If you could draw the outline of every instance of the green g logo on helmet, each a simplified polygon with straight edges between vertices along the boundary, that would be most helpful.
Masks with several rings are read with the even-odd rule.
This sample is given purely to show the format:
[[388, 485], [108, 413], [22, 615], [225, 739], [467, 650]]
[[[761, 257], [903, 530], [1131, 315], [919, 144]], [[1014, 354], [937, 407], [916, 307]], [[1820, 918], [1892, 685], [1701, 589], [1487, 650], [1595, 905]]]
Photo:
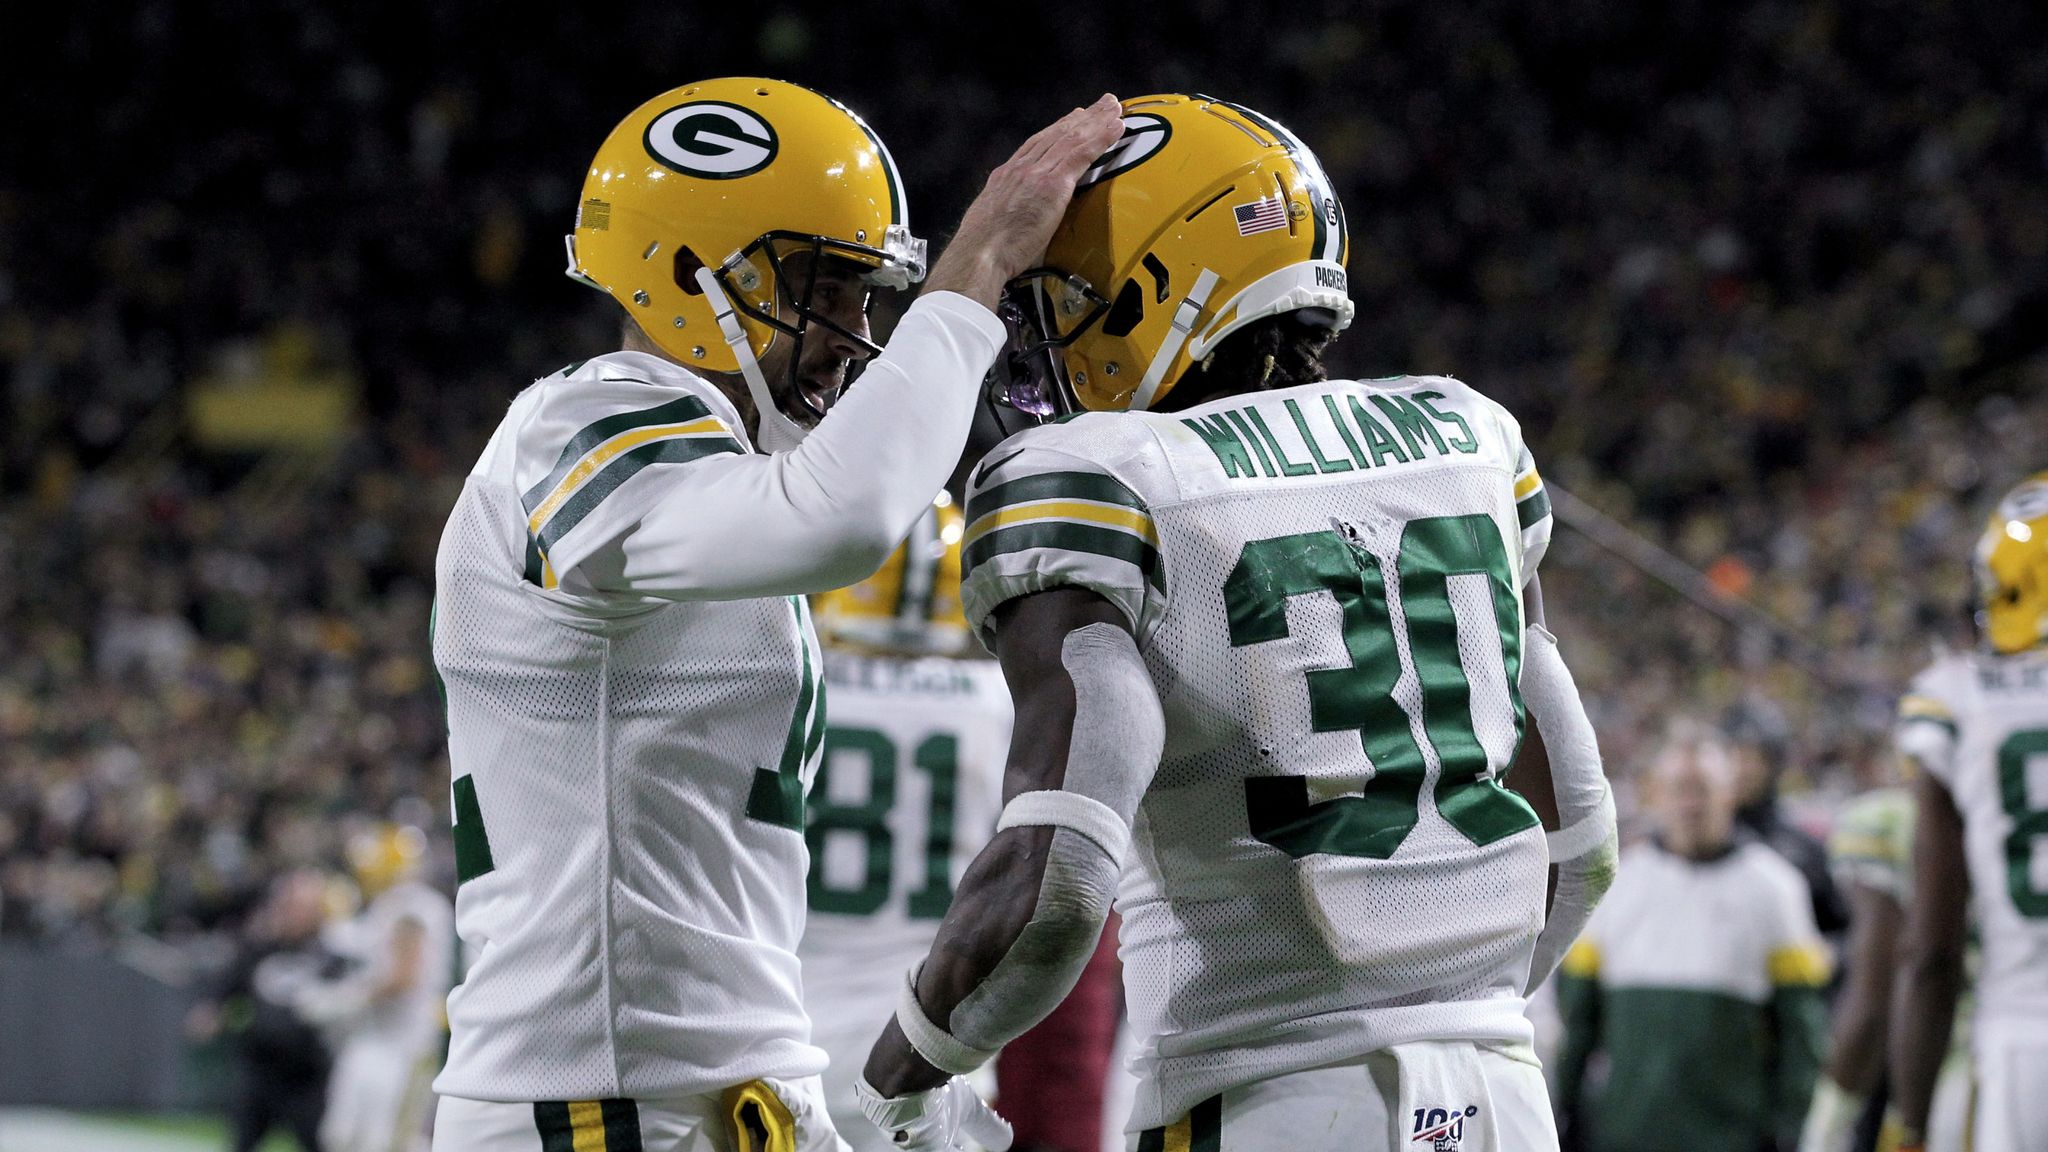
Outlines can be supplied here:
[[649, 124], [643, 140], [648, 153], [664, 165], [683, 174], [708, 179], [731, 179], [760, 171], [773, 161], [780, 147], [773, 126], [750, 109], [721, 101], [704, 100], [679, 105], [660, 114]]

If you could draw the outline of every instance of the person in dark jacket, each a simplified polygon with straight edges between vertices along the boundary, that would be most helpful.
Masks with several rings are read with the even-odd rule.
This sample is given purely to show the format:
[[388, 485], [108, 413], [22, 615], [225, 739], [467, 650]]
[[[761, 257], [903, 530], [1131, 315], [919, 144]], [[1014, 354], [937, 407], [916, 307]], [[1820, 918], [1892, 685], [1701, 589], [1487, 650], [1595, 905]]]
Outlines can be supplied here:
[[337, 961], [319, 943], [326, 916], [326, 878], [316, 870], [300, 870], [276, 879], [264, 904], [251, 919], [237, 955], [215, 987], [213, 995], [195, 1005], [187, 1019], [188, 1033], [201, 1042], [223, 1036], [229, 1045], [233, 1077], [229, 1106], [233, 1152], [252, 1152], [275, 1127], [291, 1132], [305, 1152], [319, 1152], [317, 1132], [324, 1109], [331, 1057], [319, 1032], [289, 1006], [297, 991], [328, 974]]
[[1788, 727], [1783, 714], [1770, 704], [1748, 699], [1727, 711], [1722, 724], [1734, 749], [1737, 773], [1737, 824], [1789, 862], [1805, 879], [1811, 898], [1814, 922], [1824, 937], [1837, 938], [1847, 930], [1850, 918], [1848, 902], [1833, 877], [1824, 843], [1785, 818], [1778, 791], [1787, 759]]

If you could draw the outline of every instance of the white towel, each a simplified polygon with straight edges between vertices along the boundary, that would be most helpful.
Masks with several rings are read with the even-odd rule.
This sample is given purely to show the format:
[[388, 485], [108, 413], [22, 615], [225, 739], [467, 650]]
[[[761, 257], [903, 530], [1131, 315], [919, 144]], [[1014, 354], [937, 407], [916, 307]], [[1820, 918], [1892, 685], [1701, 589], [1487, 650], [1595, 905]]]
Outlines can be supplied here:
[[1399, 1111], [1395, 1118], [1397, 1131], [1396, 1147], [1412, 1152], [1519, 1152], [1501, 1147], [1492, 1103], [1480, 1057], [1480, 1049], [1470, 1042], [1427, 1041], [1394, 1046], [1389, 1050], [1398, 1065]]

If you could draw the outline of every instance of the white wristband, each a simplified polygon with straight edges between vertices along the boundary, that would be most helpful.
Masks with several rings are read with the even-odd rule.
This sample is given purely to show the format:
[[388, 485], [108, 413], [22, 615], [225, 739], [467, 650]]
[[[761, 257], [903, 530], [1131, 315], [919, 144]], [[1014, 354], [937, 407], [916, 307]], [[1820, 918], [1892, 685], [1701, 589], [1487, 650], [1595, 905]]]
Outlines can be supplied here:
[[916, 993], [916, 968], [906, 972], [906, 979], [896, 1013], [897, 1022], [914, 1050], [935, 1067], [952, 1075], [965, 1075], [978, 1069], [997, 1053], [968, 1046], [934, 1023], [924, 1013]]
[[1021, 792], [1004, 807], [997, 825], [998, 831], [1021, 826], [1048, 826], [1069, 828], [1099, 845], [1114, 864], [1120, 868], [1129, 842], [1130, 830], [1125, 818], [1107, 805], [1091, 797], [1060, 788]]

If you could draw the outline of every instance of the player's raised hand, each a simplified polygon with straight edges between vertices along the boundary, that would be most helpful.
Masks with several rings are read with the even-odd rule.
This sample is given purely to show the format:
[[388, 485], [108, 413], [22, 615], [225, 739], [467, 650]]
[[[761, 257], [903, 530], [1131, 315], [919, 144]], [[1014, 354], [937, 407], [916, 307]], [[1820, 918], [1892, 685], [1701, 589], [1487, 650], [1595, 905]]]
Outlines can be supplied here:
[[960, 226], [926, 282], [929, 289], [958, 292], [993, 308], [1006, 281], [1038, 263], [1065, 213], [1080, 175], [1122, 136], [1122, 110], [1115, 96], [1106, 94], [1091, 105], [1075, 109], [1028, 139], [1011, 158], [992, 172], [983, 189], [964, 214]]

